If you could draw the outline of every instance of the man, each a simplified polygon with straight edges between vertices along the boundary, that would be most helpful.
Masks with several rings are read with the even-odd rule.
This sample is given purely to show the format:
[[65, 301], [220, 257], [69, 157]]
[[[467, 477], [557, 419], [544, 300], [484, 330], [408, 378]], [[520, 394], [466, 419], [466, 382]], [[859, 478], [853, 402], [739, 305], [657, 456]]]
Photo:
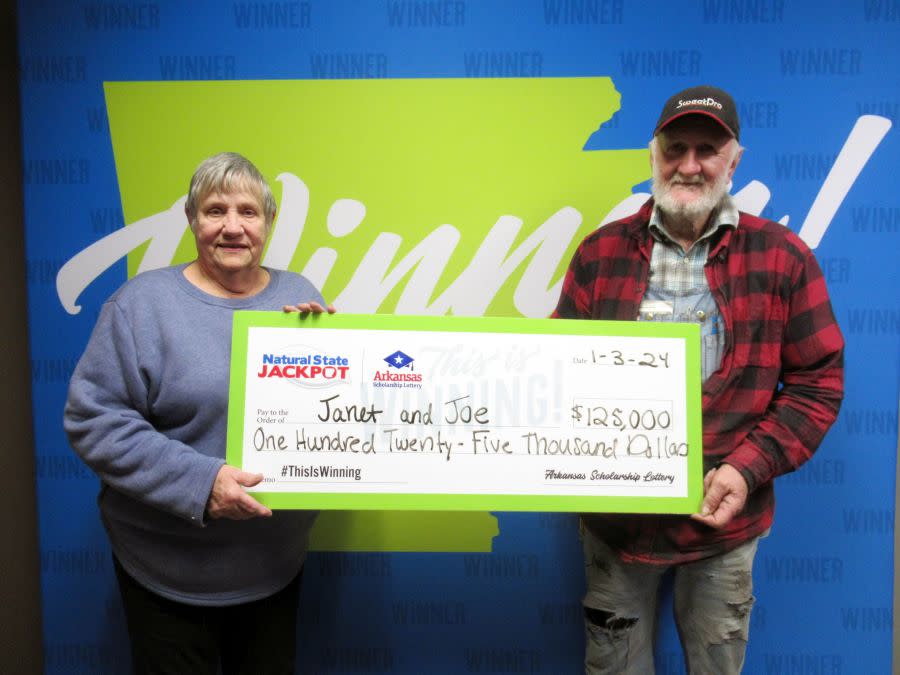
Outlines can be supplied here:
[[843, 394], [843, 340], [832, 311], [821, 271], [808, 247], [786, 227], [738, 211], [727, 191], [743, 151], [739, 144], [739, 120], [733, 100], [726, 92], [711, 86], [695, 86], [673, 96], [665, 103], [650, 145], [653, 197], [637, 213], [598, 229], [583, 240], [570, 265], [554, 317], [695, 322], [701, 326], [703, 395], [704, 497], [700, 513], [691, 516], [583, 515], [587, 591], [584, 600], [587, 673], [652, 673], [656, 605], [660, 579], [667, 570], [673, 569], [675, 615], [689, 673], [739, 673], [743, 664], [753, 597], [751, 572], [758, 539], [769, 531], [774, 513], [773, 478], [797, 468], [812, 455], [836, 417]]

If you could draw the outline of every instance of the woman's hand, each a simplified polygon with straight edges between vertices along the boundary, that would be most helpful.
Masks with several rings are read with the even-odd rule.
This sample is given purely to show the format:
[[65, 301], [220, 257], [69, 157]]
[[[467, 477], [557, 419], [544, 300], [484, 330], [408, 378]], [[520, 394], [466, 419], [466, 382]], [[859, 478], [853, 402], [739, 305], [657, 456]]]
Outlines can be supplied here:
[[253, 487], [262, 481], [264, 475], [248, 473], [226, 464], [219, 469], [208, 500], [206, 512], [211, 519], [223, 518], [237, 520], [245, 520], [257, 517], [268, 517], [272, 516], [272, 511], [261, 504], [245, 491], [244, 487]]
[[324, 313], [333, 314], [337, 312], [335, 308], [331, 303], [324, 308], [319, 302], [311, 301], [295, 304], [297, 305], [284, 305], [283, 311], [287, 313], [298, 312], [304, 315], [312, 313], [313, 314], [320, 314]]

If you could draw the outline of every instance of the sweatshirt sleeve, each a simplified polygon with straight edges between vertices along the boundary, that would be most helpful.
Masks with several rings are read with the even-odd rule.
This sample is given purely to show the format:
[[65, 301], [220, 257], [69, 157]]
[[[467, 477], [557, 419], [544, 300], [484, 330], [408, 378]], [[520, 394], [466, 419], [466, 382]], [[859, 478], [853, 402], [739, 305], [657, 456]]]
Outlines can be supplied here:
[[184, 519], [198, 526], [202, 525], [206, 504], [216, 476], [224, 460], [204, 455], [156, 430], [149, 420], [147, 373], [141, 372], [134, 336], [126, 316], [114, 300], [105, 304], [83, 355], [76, 367], [70, 382], [64, 417], [64, 428], [75, 451], [104, 483], [141, 502]]

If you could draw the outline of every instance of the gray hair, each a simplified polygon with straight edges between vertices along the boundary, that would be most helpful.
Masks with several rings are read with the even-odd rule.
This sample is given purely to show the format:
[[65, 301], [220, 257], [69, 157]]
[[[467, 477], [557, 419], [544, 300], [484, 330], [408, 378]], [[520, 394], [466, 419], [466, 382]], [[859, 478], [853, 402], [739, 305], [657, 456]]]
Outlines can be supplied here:
[[200, 202], [211, 193], [227, 194], [243, 189], [249, 190], [258, 200], [263, 209], [267, 228], [271, 226], [276, 209], [275, 198], [267, 182], [254, 164], [240, 154], [232, 152], [223, 152], [208, 158], [201, 162], [191, 179], [185, 209], [192, 228], [196, 222], [197, 210]]

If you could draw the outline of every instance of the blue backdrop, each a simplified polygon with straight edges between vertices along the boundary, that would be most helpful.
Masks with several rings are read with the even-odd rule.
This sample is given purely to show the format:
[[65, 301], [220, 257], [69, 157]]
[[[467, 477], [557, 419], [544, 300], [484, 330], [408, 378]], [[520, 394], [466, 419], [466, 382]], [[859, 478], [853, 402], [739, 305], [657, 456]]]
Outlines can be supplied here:
[[[127, 278], [124, 258], [86, 288], [78, 315], [65, 312], [55, 286], [58, 269], [85, 247], [124, 225], [103, 93], [103, 81], [234, 79], [610, 76], [621, 95], [621, 109], [592, 147], [645, 147], [663, 99], [682, 87], [707, 81], [726, 88], [739, 100], [746, 152], [735, 179], [736, 191], [757, 180], [770, 191], [761, 213], [797, 230], [816, 249], [847, 344], [847, 394], [839, 420], [814, 459], [798, 473], [779, 479], [776, 527], [760, 547], [755, 573], [756, 595], [746, 673], [890, 673], [891, 666], [893, 543], [900, 334], [900, 285], [897, 280], [900, 208], [897, 178], [900, 51], [900, 7], [896, 1], [802, 2], [787, 0], [711, 0], [678, 3], [619, 0], [357, 0], [293, 2], [64, 2], [23, 0], [18, 4], [27, 256], [46, 664], [47, 673], [119, 672], [128, 669], [124, 628], [107, 545], [93, 502], [98, 482], [69, 449], [61, 424], [67, 382], [105, 298]], [[314, 553], [307, 568], [301, 618], [300, 671], [312, 673], [579, 673], [583, 641], [579, 603], [584, 584], [575, 515], [501, 514], [492, 553]], [[657, 661], [660, 674], [684, 672], [675, 629], [665, 620]], [[858, 122], [865, 138], [839, 154]]]

